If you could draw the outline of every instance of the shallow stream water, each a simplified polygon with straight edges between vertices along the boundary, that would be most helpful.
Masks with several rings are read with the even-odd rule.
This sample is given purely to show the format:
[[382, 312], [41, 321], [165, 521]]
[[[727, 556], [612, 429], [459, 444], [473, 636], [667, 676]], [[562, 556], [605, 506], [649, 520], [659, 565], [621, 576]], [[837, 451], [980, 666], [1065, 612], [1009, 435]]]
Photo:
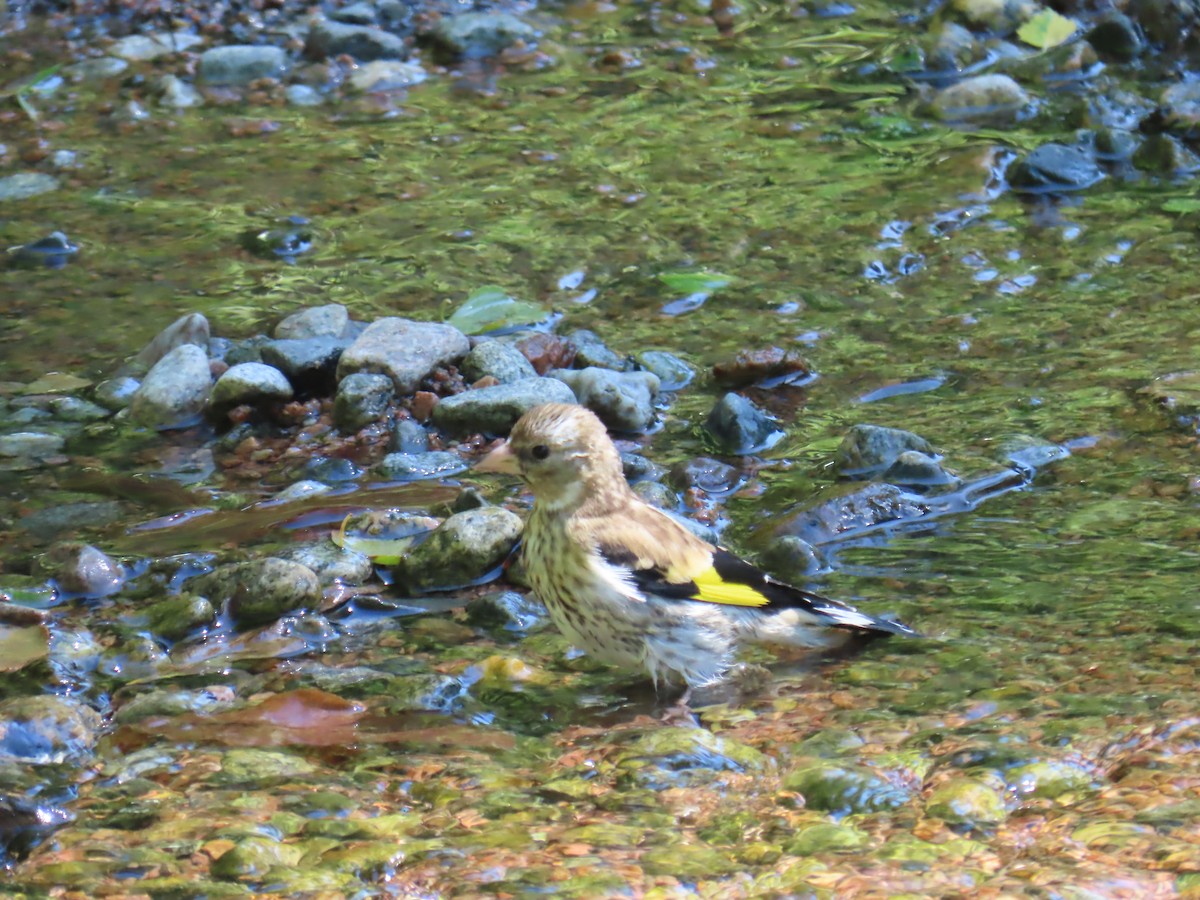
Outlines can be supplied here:
[[[782, 6], [749, 6], [729, 41], [693, 10], [579, 5], [546, 16], [548, 69], [430, 80], [385, 115], [368, 103], [318, 110], [232, 108], [161, 112], [133, 127], [110, 126], [86, 96], [56, 138], [82, 161], [59, 191], [0, 208], [0, 230], [10, 245], [61, 228], [83, 249], [65, 268], [1, 269], [0, 382], [28, 382], [53, 370], [95, 380], [182, 313], [202, 311], [222, 336], [249, 335], [299, 307], [341, 302], [359, 319], [395, 314], [439, 320], [486, 283], [555, 306], [567, 329], [589, 327], [620, 352], [664, 348], [704, 370], [746, 346], [801, 348], [820, 374], [810, 385], [754, 393], [787, 427], [751, 484], [723, 504], [726, 543], [747, 551], [779, 515], [844, 493], [829, 463], [847, 427], [865, 422], [917, 431], [964, 476], [994, 470], [999, 449], [1016, 433], [1071, 448], [1027, 485], [916, 531], [881, 533], [841, 548], [820, 590], [912, 623], [926, 638], [877, 643], [853, 659], [772, 662], [773, 678], [751, 696], [699, 709], [700, 730], [666, 727], [648, 686], [574, 656], [551, 630], [510, 636], [466, 625], [452, 597], [424, 616], [358, 616], [325, 634], [280, 633], [272, 646], [161, 659], [138, 644], [136, 610], [104, 603], [56, 609], [55, 640], [79, 644], [75, 668], [29, 669], [0, 678], [4, 698], [47, 688], [81, 697], [104, 713], [115, 698], [155, 687], [276, 703], [250, 713], [189, 712], [112, 725], [85, 759], [4, 772], [5, 788], [51, 799], [75, 816], [3, 877], [26, 896], [257, 896], [1154, 897], [1200, 892], [1200, 701], [1197, 696], [1199, 460], [1193, 408], [1164, 409], [1147, 386], [1198, 364], [1195, 223], [1161, 207], [1195, 188], [1163, 178], [1108, 179], [1072, 198], [1021, 198], [1006, 189], [1004, 173], [1016, 154], [1050, 139], [1072, 140], [1068, 113], [1094, 83], [1048, 93], [1037, 115], [1004, 131], [951, 128], [914, 117], [911, 93], [880, 73], [905, 38], [893, 11], [864, 4], [849, 25]], [[50, 541], [21, 527], [22, 516], [84, 496], [58, 487], [63, 471], [0, 472], [0, 588]], [[143, 507], [116, 528], [77, 533], [128, 558], [218, 551], [230, 541], [270, 544], [320, 532], [328, 521], [287, 532], [272, 520], [210, 533], [181, 524], [170, 548], [125, 532], [161, 512]], [[665, 465], [708, 451], [698, 427], [720, 391], [703, 380], [678, 394], [643, 452]], [[198, 437], [144, 435], [94, 448], [106, 472], [157, 472]], [[242, 236], [303, 215], [316, 247], [292, 264], [247, 253]], [[733, 280], [685, 315], [661, 314], [676, 297], [656, 276], [681, 269], [721, 272]], [[233, 115], [276, 121], [274, 132], [233, 137]], [[473, 483], [499, 502], [512, 493], [496, 482], [464, 475], [444, 492]], [[417, 507], [445, 498], [414, 492], [399, 502]], [[220, 470], [196, 487], [227, 487]], [[275, 488], [237, 485], [254, 499]]]

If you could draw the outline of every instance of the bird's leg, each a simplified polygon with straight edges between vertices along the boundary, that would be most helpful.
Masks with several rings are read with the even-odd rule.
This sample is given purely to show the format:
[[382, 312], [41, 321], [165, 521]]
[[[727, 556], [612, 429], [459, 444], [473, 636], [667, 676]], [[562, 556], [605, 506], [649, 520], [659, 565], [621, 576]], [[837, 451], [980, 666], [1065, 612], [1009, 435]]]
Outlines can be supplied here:
[[662, 722], [667, 725], [678, 726], [699, 727], [699, 721], [689, 705], [692, 693], [691, 685], [687, 685], [683, 693], [669, 706], [664, 709], [661, 718]]

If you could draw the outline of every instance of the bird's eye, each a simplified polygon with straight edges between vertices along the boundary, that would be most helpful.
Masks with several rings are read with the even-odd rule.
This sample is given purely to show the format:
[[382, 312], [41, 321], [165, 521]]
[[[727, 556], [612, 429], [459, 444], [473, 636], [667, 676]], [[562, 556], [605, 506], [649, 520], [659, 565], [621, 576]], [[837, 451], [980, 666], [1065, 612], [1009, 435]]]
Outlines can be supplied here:
[[547, 445], [541, 444], [539, 445], [535, 445], [531, 450], [531, 455], [538, 460], [545, 460], [550, 454], [550, 449]]

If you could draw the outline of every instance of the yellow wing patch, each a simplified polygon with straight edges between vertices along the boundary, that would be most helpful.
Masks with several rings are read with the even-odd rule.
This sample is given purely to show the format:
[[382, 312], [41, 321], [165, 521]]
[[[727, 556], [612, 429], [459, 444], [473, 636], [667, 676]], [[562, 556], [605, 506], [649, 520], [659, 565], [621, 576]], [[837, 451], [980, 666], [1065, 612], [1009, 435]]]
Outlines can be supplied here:
[[753, 587], [742, 583], [724, 581], [714, 567], [710, 567], [692, 579], [698, 589], [694, 599], [718, 604], [738, 606], [760, 607], [770, 603], [769, 598]]

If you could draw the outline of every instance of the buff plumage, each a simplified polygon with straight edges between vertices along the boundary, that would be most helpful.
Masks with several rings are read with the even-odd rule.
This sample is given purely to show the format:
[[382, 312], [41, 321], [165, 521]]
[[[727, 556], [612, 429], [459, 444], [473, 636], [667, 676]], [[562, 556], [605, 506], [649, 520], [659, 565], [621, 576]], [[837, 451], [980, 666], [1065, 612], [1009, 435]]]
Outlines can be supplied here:
[[836, 646], [850, 634], [914, 634], [906, 625], [861, 613], [853, 607], [780, 583], [748, 563], [701, 540], [669, 516], [639, 499], [624, 480], [619, 454], [598, 417], [581, 406], [549, 403], [529, 411], [516, 423], [508, 441], [494, 449], [476, 468], [519, 475], [534, 493], [534, 507], [524, 532], [523, 557], [531, 586], [567, 638], [590, 655], [616, 666], [645, 670], [656, 683], [682, 681], [690, 688], [720, 681], [733, 663], [739, 643], [754, 642], [810, 647]]

